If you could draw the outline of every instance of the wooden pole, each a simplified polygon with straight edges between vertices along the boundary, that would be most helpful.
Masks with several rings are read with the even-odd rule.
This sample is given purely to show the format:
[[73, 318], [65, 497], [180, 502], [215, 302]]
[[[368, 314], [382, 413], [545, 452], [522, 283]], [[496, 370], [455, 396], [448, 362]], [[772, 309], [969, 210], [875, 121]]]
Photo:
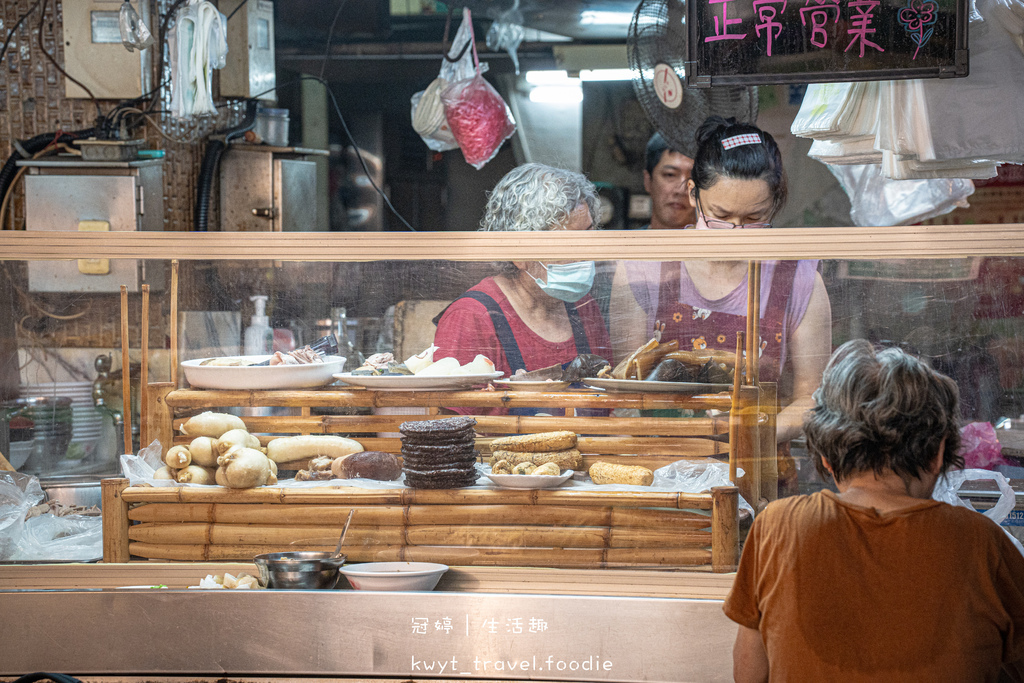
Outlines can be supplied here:
[[[729, 471], [730, 481], [735, 483], [737, 477], [738, 444], [740, 393], [741, 375], [738, 364], [734, 373], [733, 382], [732, 402], [729, 413]], [[744, 332], [737, 332], [736, 354], [738, 358], [742, 353], [744, 348]]]
[[10, 471], [12, 472], [16, 471], [9, 461], [5, 458], [2, 452], [0, 452], [0, 471]]
[[149, 439], [159, 441], [164, 453], [174, 444], [173, 421], [173, 412], [166, 402], [166, 396], [175, 389], [172, 382], [153, 382], [145, 390], [149, 398], [146, 412], [141, 415], [142, 424], [146, 426]]
[[123, 409], [123, 432], [124, 448], [123, 453], [129, 454], [133, 453], [131, 430], [132, 419], [131, 402], [131, 390], [129, 348], [128, 295], [126, 286], [122, 284], [120, 288], [121, 296], [121, 334], [122, 356], [122, 387]]
[[752, 370], [755, 344], [754, 339], [754, 284], [753, 286], [754, 261], [748, 261], [747, 284], [747, 308], [745, 337], [746, 341], [745, 350], [746, 355], [744, 367], [745, 371], [744, 377], [744, 383], [748, 385], [752, 385]]
[[149, 397], [148, 386], [149, 340], [149, 318], [150, 284], [141, 285], [142, 295], [141, 330], [141, 343], [140, 406], [140, 448], [147, 446], [150, 441], [147, 421]]
[[178, 282], [179, 263], [177, 259], [173, 259], [171, 263], [170, 308], [169, 332], [170, 338], [170, 382], [177, 388], [178, 372]]
[[752, 341], [748, 342], [753, 348], [753, 355], [749, 362], [751, 385], [756, 387], [759, 382], [759, 371], [761, 342], [760, 333], [761, 289], [761, 261], [753, 261], [753, 278], [750, 283], [753, 291], [752, 322], [752, 329], [751, 333]]
[[102, 525], [103, 563], [121, 563], [128, 562], [130, 558], [128, 532], [129, 528], [128, 503], [124, 500], [122, 493], [128, 486], [128, 480], [120, 478], [101, 479]]
[[737, 569], [739, 557], [738, 509], [739, 489], [733, 485], [728, 487], [715, 487], [711, 488], [712, 504], [712, 572], [731, 572]]

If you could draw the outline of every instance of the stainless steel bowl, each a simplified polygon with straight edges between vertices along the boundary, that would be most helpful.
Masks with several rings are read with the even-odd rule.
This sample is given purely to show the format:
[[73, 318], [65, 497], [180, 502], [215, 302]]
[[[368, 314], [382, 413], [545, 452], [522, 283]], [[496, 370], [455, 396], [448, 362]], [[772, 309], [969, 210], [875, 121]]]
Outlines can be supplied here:
[[339, 569], [346, 559], [344, 555], [335, 559], [332, 552], [306, 552], [283, 552], [258, 555], [253, 560], [259, 571], [261, 584], [271, 589], [333, 589], [340, 578]]

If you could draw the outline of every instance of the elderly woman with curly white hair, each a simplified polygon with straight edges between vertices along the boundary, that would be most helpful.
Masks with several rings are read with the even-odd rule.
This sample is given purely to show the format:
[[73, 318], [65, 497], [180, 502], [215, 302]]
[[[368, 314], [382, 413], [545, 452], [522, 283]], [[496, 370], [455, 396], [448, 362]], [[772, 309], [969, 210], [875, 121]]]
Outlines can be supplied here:
[[[578, 354], [593, 353], [610, 359], [610, 343], [605, 323], [595, 300], [589, 294], [595, 274], [594, 261], [512, 261], [499, 263], [499, 274], [484, 279], [452, 303], [440, 317], [434, 343], [439, 347], [434, 358], [451, 356], [466, 364], [480, 353], [494, 361], [496, 369], [510, 375], [521, 369], [528, 371], [573, 360]], [[504, 231], [587, 230], [594, 226], [599, 202], [594, 186], [581, 174], [532, 162], [515, 168], [499, 181], [489, 196], [480, 231]]]

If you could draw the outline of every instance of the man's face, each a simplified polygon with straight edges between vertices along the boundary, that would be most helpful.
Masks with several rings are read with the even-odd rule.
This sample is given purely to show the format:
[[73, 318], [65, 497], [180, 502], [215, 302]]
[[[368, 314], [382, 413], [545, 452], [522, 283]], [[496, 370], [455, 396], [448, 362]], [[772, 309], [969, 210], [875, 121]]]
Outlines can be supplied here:
[[652, 172], [644, 171], [644, 186], [652, 200], [652, 215], [650, 228], [655, 229], [680, 229], [695, 222], [695, 207], [691, 204], [687, 189], [687, 185], [694, 163], [693, 159], [674, 151], [666, 150]]

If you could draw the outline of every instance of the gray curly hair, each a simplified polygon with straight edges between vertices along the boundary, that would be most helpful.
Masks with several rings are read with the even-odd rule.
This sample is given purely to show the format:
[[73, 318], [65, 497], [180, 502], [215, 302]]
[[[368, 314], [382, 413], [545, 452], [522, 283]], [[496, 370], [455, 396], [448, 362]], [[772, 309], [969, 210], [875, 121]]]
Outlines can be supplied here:
[[[582, 174], [538, 163], [528, 163], [517, 167], [503, 177], [489, 195], [479, 230], [484, 231], [540, 231], [556, 229], [566, 224], [574, 210], [581, 205], [586, 205], [593, 224], [597, 224], [599, 202], [595, 186]], [[510, 261], [494, 263], [504, 275], [513, 276], [519, 271]]]

